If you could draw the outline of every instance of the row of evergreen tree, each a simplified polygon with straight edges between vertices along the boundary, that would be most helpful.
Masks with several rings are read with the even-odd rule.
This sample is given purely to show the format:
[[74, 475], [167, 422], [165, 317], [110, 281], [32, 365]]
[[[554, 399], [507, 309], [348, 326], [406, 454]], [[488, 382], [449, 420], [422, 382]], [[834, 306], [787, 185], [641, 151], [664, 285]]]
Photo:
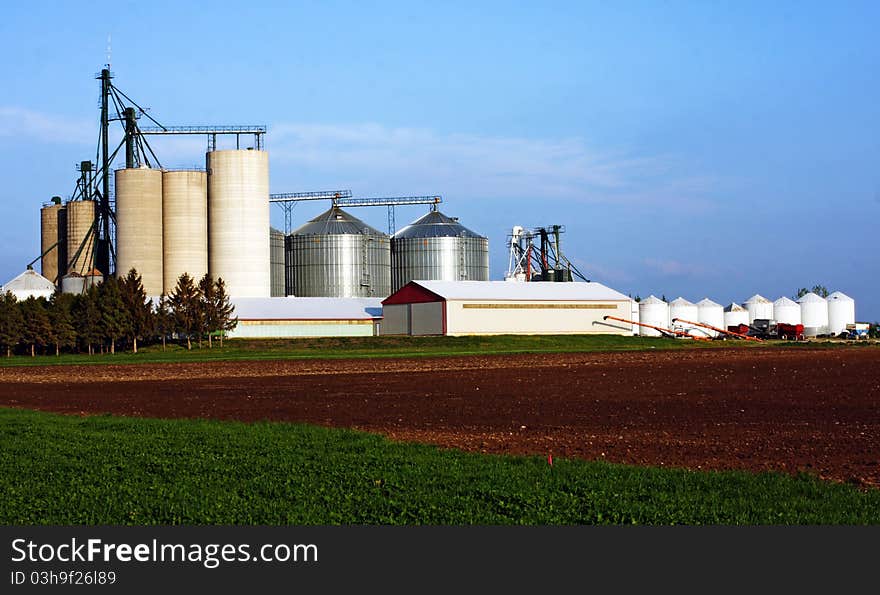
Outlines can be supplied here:
[[191, 349], [194, 340], [201, 344], [206, 337], [210, 348], [215, 335], [222, 339], [225, 333], [235, 328], [237, 321], [222, 279], [213, 280], [207, 275], [197, 282], [186, 273], [180, 276], [174, 289], [168, 296], [161, 296], [156, 304], [146, 296], [140, 274], [134, 268], [123, 278], [111, 277], [79, 294], [56, 293], [49, 299], [32, 297], [19, 302], [10, 291], [0, 297], [0, 347], [8, 357], [17, 351], [28, 354], [73, 352], [88, 353], [115, 353], [117, 349], [130, 349], [137, 354], [139, 342], [161, 342], [164, 350], [168, 338], [175, 338]]

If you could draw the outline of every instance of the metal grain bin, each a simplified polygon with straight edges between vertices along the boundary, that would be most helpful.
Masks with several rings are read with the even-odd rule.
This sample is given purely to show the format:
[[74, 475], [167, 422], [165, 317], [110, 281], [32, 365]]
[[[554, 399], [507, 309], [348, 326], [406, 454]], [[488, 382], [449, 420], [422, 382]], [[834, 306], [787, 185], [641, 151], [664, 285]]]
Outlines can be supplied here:
[[287, 285], [290, 294], [300, 297], [385, 297], [390, 294], [391, 272], [390, 241], [387, 235], [371, 227], [338, 207], [334, 206], [291, 233], [286, 240]]
[[488, 239], [470, 230], [459, 223], [457, 219], [451, 218], [433, 209], [432, 211], [397, 232], [391, 239], [392, 291], [396, 291], [412, 280], [436, 280], [455, 281], [464, 280], [487, 281], [489, 276]]
[[287, 296], [285, 278], [285, 238], [284, 233], [274, 228], [270, 228], [270, 267], [271, 289], [271, 297], [282, 297]]

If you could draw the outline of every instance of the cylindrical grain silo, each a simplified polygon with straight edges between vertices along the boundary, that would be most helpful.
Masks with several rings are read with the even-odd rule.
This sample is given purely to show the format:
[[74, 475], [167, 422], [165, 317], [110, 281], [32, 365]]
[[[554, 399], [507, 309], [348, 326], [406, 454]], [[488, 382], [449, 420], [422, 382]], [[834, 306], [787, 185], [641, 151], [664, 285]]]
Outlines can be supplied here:
[[207, 195], [207, 172], [195, 170], [183, 171], [163, 171], [162, 176], [162, 186], [163, 258], [163, 294], [168, 295], [174, 289], [180, 276], [186, 272], [197, 283], [208, 271], [208, 218]]
[[783, 296], [776, 300], [773, 305], [774, 313], [774, 317], [777, 323], [782, 323], [796, 325], [801, 323], [801, 309], [799, 304], [792, 300]]
[[270, 297], [271, 290], [269, 227], [270, 229], [268, 153], [258, 150], [222, 150], [207, 153], [208, 183], [208, 269], [214, 279], [223, 278], [229, 295], [235, 297]]
[[127, 275], [132, 268], [141, 276], [144, 290], [148, 296], [160, 295], [164, 292], [163, 275], [163, 175], [161, 170], [143, 167], [117, 170], [115, 180], [116, 212], [116, 274], [121, 277]]
[[853, 299], [841, 292], [835, 292], [827, 297], [828, 311], [828, 332], [832, 335], [838, 335], [846, 330], [846, 325], [855, 323], [855, 304]]
[[77, 273], [81, 275], [90, 271], [95, 267], [96, 225], [96, 211], [95, 202], [90, 200], [68, 202], [65, 208], [66, 218], [66, 256], [67, 262], [66, 273]]
[[814, 293], [810, 292], [797, 299], [801, 309], [801, 321], [804, 326], [804, 332], [805, 336], [815, 336], [828, 333], [828, 305], [825, 299]]
[[[681, 297], [669, 302], [670, 314], [670, 321], [674, 329], [679, 330], [700, 336], [704, 336], [704, 332], [696, 330], [700, 328], [690, 323], [698, 320], [699, 314], [697, 305]], [[690, 322], [683, 322], [685, 320]]]
[[723, 328], [730, 331], [730, 327], [739, 327], [740, 325], [744, 325], [748, 326], [750, 323], [748, 310], [739, 304], [735, 303], [732, 303], [725, 308], [724, 309], [724, 323]]
[[271, 297], [282, 297], [287, 296], [285, 278], [285, 237], [284, 233], [274, 228], [270, 228], [270, 267], [271, 289]]
[[83, 294], [85, 287], [84, 282], [84, 278], [81, 274], [73, 272], [66, 275], [61, 278], [60, 283], [61, 290], [63, 293], [74, 294]]
[[488, 239], [461, 225], [457, 220], [434, 210], [395, 233], [391, 240], [392, 284], [391, 290], [395, 292], [411, 280], [435, 280], [456, 281], [465, 280], [488, 281], [489, 275]]
[[287, 237], [287, 278], [291, 285], [292, 295], [300, 297], [385, 297], [390, 294], [391, 282], [391, 262], [389, 237], [339, 208], [334, 206], [296, 230]]
[[64, 207], [60, 204], [60, 200], [41, 208], [41, 275], [57, 285], [60, 281], [59, 276], [61, 251], [60, 246], [64, 238], [64, 231], [60, 227], [60, 214]]
[[[724, 307], [708, 298], [705, 298], [697, 303], [698, 313], [698, 322], [719, 328], [724, 329]], [[692, 334], [703, 334], [710, 337], [716, 337], [720, 334], [716, 331], [700, 327], [697, 327]]]
[[749, 324], [753, 323], [755, 319], [773, 319], [774, 315], [773, 310], [773, 303], [759, 294], [756, 294], [748, 299], [743, 305], [748, 312], [749, 318]]
[[[662, 328], [669, 328], [669, 305], [664, 301], [652, 295], [639, 302], [639, 322]], [[655, 337], [664, 336], [661, 332], [651, 328], [640, 326], [639, 334], [642, 336], [651, 336]]]

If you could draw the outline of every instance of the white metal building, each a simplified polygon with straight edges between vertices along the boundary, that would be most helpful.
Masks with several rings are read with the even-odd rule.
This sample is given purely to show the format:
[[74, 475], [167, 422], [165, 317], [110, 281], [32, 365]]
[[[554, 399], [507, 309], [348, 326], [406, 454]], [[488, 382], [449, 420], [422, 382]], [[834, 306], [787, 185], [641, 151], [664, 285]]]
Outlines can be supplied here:
[[602, 318], [607, 315], [629, 319], [633, 309], [631, 298], [601, 284], [593, 282], [539, 282], [513, 283], [502, 281], [428, 281], [416, 280], [408, 283], [383, 301], [383, 317], [380, 330], [381, 335], [481, 335], [504, 334], [598, 334], [632, 335], [632, 325]]
[[30, 297], [43, 297], [48, 299], [55, 293], [55, 285], [48, 279], [42, 276], [32, 269], [27, 269], [4, 285], [0, 287], [0, 295], [4, 295], [8, 292], [12, 293], [18, 301], [23, 301]]
[[230, 300], [235, 309], [234, 314], [238, 319], [238, 326], [227, 335], [231, 338], [275, 338], [308, 337], [370, 336], [374, 336], [382, 314], [381, 298], [324, 298], [320, 297], [234, 298]]

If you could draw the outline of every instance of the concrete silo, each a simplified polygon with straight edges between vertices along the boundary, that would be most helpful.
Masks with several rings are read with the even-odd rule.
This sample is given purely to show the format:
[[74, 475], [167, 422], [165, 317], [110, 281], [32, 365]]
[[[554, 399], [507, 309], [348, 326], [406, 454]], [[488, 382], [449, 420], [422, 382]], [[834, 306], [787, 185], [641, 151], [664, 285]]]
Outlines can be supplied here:
[[63, 226], [65, 220], [61, 214], [64, 209], [58, 196], [56, 201], [41, 208], [41, 275], [56, 284], [60, 283], [60, 272], [64, 270], [61, 248], [64, 244], [66, 231]]
[[274, 228], [270, 228], [270, 267], [271, 289], [271, 297], [283, 297], [287, 295], [285, 277], [285, 236], [283, 232]]
[[724, 309], [724, 323], [723, 328], [727, 329], [734, 326], [744, 325], [748, 326], [750, 323], [748, 310], [742, 306], [736, 303], [732, 303], [725, 308]]
[[774, 315], [773, 310], [773, 303], [759, 294], [756, 294], [748, 299], [743, 305], [747, 310], [749, 318], [749, 324], [752, 324], [755, 319], [773, 319]]
[[235, 297], [269, 297], [271, 293], [270, 256], [269, 168], [267, 152], [259, 150], [220, 150], [207, 153], [208, 185], [208, 270], [214, 279], [223, 278], [229, 295]]
[[828, 305], [827, 300], [812, 292], [806, 294], [797, 300], [801, 310], [801, 321], [804, 326], [804, 332], [805, 336], [815, 336], [828, 333]]
[[[708, 298], [705, 298], [696, 304], [698, 309], [698, 317], [697, 321], [705, 324], [724, 329], [724, 307]], [[693, 334], [704, 334], [710, 337], [717, 337], [719, 332], [697, 326]]]
[[133, 267], [140, 274], [146, 295], [159, 295], [163, 293], [163, 174], [161, 170], [144, 167], [117, 170], [115, 179], [116, 199], [116, 276], [124, 277]]
[[[664, 301], [652, 295], [639, 302], [639, 322], [663, 328], [669, 328], [670, 323], [669, 305]], [[639, 332], [640, 336], [650, 336], [657, 337], [664, 335], [657, 330], [645, 327], [639, 327]]]
[[774, 317], [777, 323], [782, 323], [796, 325], [801, 323], [801, 308], [799, 304], [792, 300], [783, 296], [776, 300], [773, 305]]
[[833, 335], [838, 335], [846, 330], [846, 325], [855, 323], [855, 301], [844, 293], [837, 291], [827, 297], [828, 313], [828, 332]]
[[95, 265], [96, 227], [96, 202], [91, 200], [69, 201], [64, 210], [66, 221], [66, 274], [75, 273], [82, 275], [91, 271]]
[[670, 316], [670, 321], [674, 328], [693, 334], [700, 336], [704, 336], [703, 330], [698, 330], [700, 327], [680, 321], [674, 321], [678, 318], [689, 321], [698, 321], [699, 313], [697, 305], [681, 297], [669, 302]]
[[166, 296], [174, 289], [180, 276], [184, 273], [189, 274], [197, 283], [208, 271], [208, 220], [207, 197], [207, 172], [195, 170], [167, 171], [162, 173], [163, 271], [163, 292]]
[[290, 234], [286, 241], [287, 283], [291, 294], [300, 297], [387, 297], [391, 292], [391, 258], [389, 237], [334, 205]]
[[489, 279], [488, 239], [470, 230], [459, 223], [457, 219], [448, 217], [436, 210], [432, 211], [400, 230], [391, 238], [392, 292], [396, 291], [412, 280], [434, 280], [457, 281], [466, 280], [485, 281]]

